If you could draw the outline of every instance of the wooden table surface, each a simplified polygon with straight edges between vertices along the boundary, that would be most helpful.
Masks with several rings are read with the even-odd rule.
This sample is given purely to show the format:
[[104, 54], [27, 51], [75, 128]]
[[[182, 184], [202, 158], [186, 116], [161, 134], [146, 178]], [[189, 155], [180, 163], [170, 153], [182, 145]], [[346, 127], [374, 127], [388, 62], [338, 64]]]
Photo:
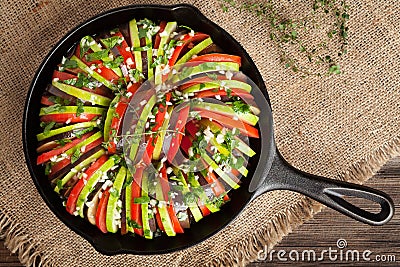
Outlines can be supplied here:
[[[344, 266], [400, 266], [400, 156], [390, 161], [372, 178], [365, 184], [388, 193], [393, 198], [397, 211], [391, 221], [384, 226], [374, 227], [357, 222], [329, 209], [325, 209], [311, 220], [306, 223], [289, 235], [283, 239], [281, 243], [274, 248], [276, 254], [272, 254], [272, 262], [269, 256], [265, 261], [249, 264], [253, 267], [283, 265], [292, 264], [296, 266], [325, 265]], [[10, 251], [5, 248], [3, 240], [0, 240], [0, 267], [4, 267], [21, 266], [17, 256], [11, 255]], [[337, 248], [337, 241], [340, 239], [348, 245], [342, 249]], [[331, 259], [326, 251], [321, 258], [322, 251], [331, 249]], [[316, 261], [312, 262], [308, 261], [309, 259], [313, 260], [313, 256], [312, 251], [316, 253]], [[277, 254], [279, 250], [283, 251], [279, 260]], [[365, 261], [362, 256], [364, 254], [366, 259], [370, 259], [370, 261]], [[299, 256], [299, 261], [296, 260], [296, 252]], [[365, 208], [368, 204], [367, 203], [362, 205]], [[357, 252], [359, 256], [359, 261], [357, 261]], [[342, 260], [340, 260], [340, 254], [342, 254]], [[302, 261], [302, 255], [304, 255], [304, 261]], [[324, 259], [318, 262], [318, 258]], [[395, 257], [397, 263], [393, 262]], [[354, 257], [355, 261], [351, 261]]]

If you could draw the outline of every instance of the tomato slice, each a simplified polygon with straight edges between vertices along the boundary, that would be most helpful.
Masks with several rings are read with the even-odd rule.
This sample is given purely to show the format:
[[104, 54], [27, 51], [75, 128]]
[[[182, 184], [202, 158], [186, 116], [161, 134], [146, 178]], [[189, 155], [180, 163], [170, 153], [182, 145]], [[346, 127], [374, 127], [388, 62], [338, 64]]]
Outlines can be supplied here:
[[40, 121], [45, 122], [51, 122], [53, 121], [57, 123], [67, 123], [88, 122], [93, 120], [94, 119], [100, 115], [96, 114], [89, 114], [83, 113], [76, 117], [76, 113], [60, 113], [58, 114], [52, 114], [44, 115], [40, 117]]
[[161, 39], [160, 34], [161, 33], [163, 32], [167, 24], [167, 21], [161, 21], [159, 27], [160, 25], [160, 28], [157, 34], [156, 35], [154, 43], [154, 49], [158, 49], [160, 44]]
[[[151, 162], [154, 149], [155, 149], [155, 144], [157, 143], [158, 135], [155, 136], [151, 135], [148, 140], [147, 143], [146, 151], [143, 156], [143, 160], [145, 164], [149, 164]], [[165, 115], [167, 112], [167, 106], [164, 106], [161, 102], [158, 107], [158, 111], [155, 117], [155, 125], [152, 129], [153, 132], [156, 132], [162, 125], [164, 121]], [[167, 93], [166, 96], [166, 102], [170, 101], [171, 97], [171, 93]]]
[[56, 104], [51, 101], [49, 99], [50, 96], [42, 96], [41, 99], [41, 104], [48, 106], [49, 106]]
[[[208, 172], [207, 176], [204, 176], [205, 180], [210, 184], [215, 184], [215, 187], [211, 187], [214, 193], [217, 197], [226, 192], [224, 187], [219, 181], [213, 172]], [[188, 154], [188, 150], [192, 145], [192, 141], [190, 137], [185, 135], [182, 139], [181, 147], [186, 154]], [[198, 130], [198, 126], [196, 125], [191, 121], [187, 123], [186, 128], [189, 134], [193, 137], [194, 137]], [[199, 206], [203, 214], [205, 217], [204, 212], [208, 215], [210, 211], [205, 206], [201, 207], [200, 203]], [[225, 202], [229, 200], [229, 196], [225, 194], [224, 198]], [[206, 166], [204, 162], [203, 161], [204, 166]]]
[[168, 62], [168, 65], [172, 67], [175, 64], [179, 57], [183, 49], [188, 46], [191, 42], [199, 42], [204, 40], [209, 37], [209, 35], [202, 33], [197, 33], [193, 35], [195, 36], [191, 36], [188, 34], [184, 35], [184, 37], [179, 41], [182, 41], [184, 43], [180, 46], [176, 46], [174, 51], [171, 57]]
[[[52, 166], [51, 171], [50, 173], [52, 174], [56, 173], [71, 163], [71, 155], [68, 155], [68, 157], [59, 162]], [[104, 140], [103, 141], [103, 137], [102, 137], [92, 142], [87, 145], [86, 146], [85, 152], [82, 154], [84, 154], [95, 148], [100, 145], [101, 145]], [[51, 176], [52, 175], [48, 176], [51, 177]]]
[[216, 53], [211, 53], [213, 54], [207, 54], [198, 56], [193, 58], [188, 61], [191, 62], [195, 62], [199, 61], [208, 62], [231, 62], [238, 63], [240, 67], [241, 65], [241, 58], [242, 57], [233, 55]]
[[241, 133], [247, 136], [255, 138], [259, 138], [259, 134], [257, 128], [254, 127], [240, 120], [235, 120], [229, 117], [213, 112], [209, 111], [205, 109], [199, 108], [197, 111], [201, 117], [208, 118], [217, 121], [217, 122], [226, 126], [232, 129], [234, 128], [238, 129]]
[[77, 144], [86, 139], [94, 133], [94, 131], [90, 132], [85, 134], [80, 138], [73, 139], [70, 143], [68, 143], [61, 147], [57, 149], [46, 152], [38, 156], [37, 161], [37, 165], [39, 165], [48, 161], [52, 158], [52, 157], [57, 156], [76, 145]]
[[85, 182], [87, 182], [93, 174], [96, 171], [108, 160], [108, 156], [107, 155], [103, 155], [92, 164], [84, 173], [86, 174], [82, 176], [82, 177], [73, 188], [71, 191], [66, 203], [66, 210], [71, 214], [75, 213], [76, 203], [79, 195], [81, 191], [85, 185]]
[[170, 148], [167, 154], [167, 158], [169, 162], [172, 162], [175, 156], [179, 149], [181, 142], [183, 134], [180, 133], [183, 132], [189, 113], [190, 107], [191, 106], [186, 106], [179, 111], [179, 114], [175, 126], [173, 127], [174, 131], [176, 131], [175, 135], [172, 135], [171, 141]]
[[[226, 90], [214, 89], [209, 89], [211, 90], [206, 90], [195, 93], [195, 97], [201, 98], [214, 97], [218, 95], [221, 96], [227, 96], [228, 94]], [[232, 88], [231, 91], [231, 95], [240, 97], [243, 99], [247, 99], [254, 100], [254, 97], [249, 93], [243, 90], [239, 89]]]
[[114, 36], [118, 36], [122, 38], [124, 40], [118, 46], [118, 44], [115, 46], [121, 55], [124, 59], [124, 62], [128, 68], [128, 69], [132, 69], [135, 68], [135, 61], [130, 49], [124, 37], [121, 32], [117, 32], [114, 34], [111, 35]]
[[[132, 198], [131, 211], [131, 219], [137, 223], [138, 225], [143, 226], [141, 212], [141, 204], [138, 204], [134, 203], [134, 199], [140, 197], [141, 195], [141, 186], [140, 186], [142, 181], [143, 167], [139, 167], [141, 168], [137, 168], [135, 173], [134, 173], [132, 185], [131, 200]], [[141, 228], [134, 228], [134, 232], [139, 235], [143, 237], [143, 229]]]
[[103, 233], [107, 233], [106, 221], [106, 217], [108, 200], [110, 195], [109, 191], [110, 187], [109, 187], [102, 193], [102, 197], [99, 202], [98, 208], [97, 209], [95, 218], [96, 224], [96, 225]]
[[161, 217], [158, 211], [158, 207], [157, 209], [157, 213], [155, 215], [157, 224], [161, 231], [165, 232], [164, 226], [163, 226], [162, 222]]
[[[103, 63], [99, 63], [95, 65], [97, 67], [93, 70], [96, 72], [106, 79], [112, 82], [118, 80], [120, 77], [111, 69], [110, 69], [103, 65]], [[89, 67], [93, 65], [92, 63]]]
[[[112, 120], [110, 128], [110, 136], [113, 130], [113, 129], [119, 134], [121, 130], [123, 118], [125, 114], [127, 108], [130, 101], [140, 86], [140, 83], [136, 83], [132, 84], [129, 85], [126, 91], [132, 93], [132, 94], [129, 98], [123, 97], [120, 99], [114, 112], [115, 112], [116, 116], [112, 118]], [[110, 139], [107, 149], [110, 154], [115, 154], [116, 152], [116, 143], [112, 140]]]
[[202, 215], [205, 216], [209, 215], [211, 213], [209, 209], [199, 200], [198, 202], [198, 206], [201, 211]]
[[56, 78], [60, 80], [61, 81], [72, 79], [77, 79], [77, 76], [76, 75], [65, 72], [62, 72], [55, 70], [54, 69], [52, 79]]
[[210, 184], [214, 184], [217, 185], [213, 187], [214, 194], [218, 197], [223, 194], [225, 194], [224, 198], [222, 198], [226, 201], [230, 200], [229, 199], [229, 196], [227, 195], [224, 187], [219, 181], [214, 172], [212, 172], [208, 171], [206, 176], [203, 176], [206, 181]]
[[[172, 199], [167, 206], [168, 213], [172, 223], [174, 231], [177, 233], [184, 233], [184, 231], [182, 227], [179, 222], [178, 218], [177, 218]], [[164, 199], [167, 200], [169, 199], [168, 193], [170, 190], [167, 173], [166, 171], [165, 164], [161, 170], [161, 177], [160, 182], [162, 187], [163, 195]]]

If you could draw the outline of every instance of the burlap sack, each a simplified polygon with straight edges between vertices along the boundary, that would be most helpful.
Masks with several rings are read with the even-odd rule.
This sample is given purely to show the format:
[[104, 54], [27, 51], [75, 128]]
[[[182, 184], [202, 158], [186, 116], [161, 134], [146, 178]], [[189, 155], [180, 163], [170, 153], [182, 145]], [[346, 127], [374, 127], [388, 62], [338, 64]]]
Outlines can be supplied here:
[[[257, 199], [231, 224], [219, 233], [201, 244], [183, 251], [165, 255], [139, 256], [132, 255], [104, 256], [95, 251], [89, 243], [62, 224], [45, 205], [34, 186], [24, 162], [21, 141], [22, 112], [26, 94], [35, 70], [56, 41], [72, 28], [93, 15], [111, 8], [129, 4], [146, 3], [174, 4], [179, 1], [82, 1], [30, 1], [17, 0], [0, 2], [1, 51], [0, 62], [0, 107], [1, 111], [0, 127], [1, 145], [0, 162], [1, 185], [0, 196], [0, 226], [7, 245], [13, 252], [17, 252], [23, 264], [31, 264], [36, 260], [47, 266], [196, 266], [206, 264], [222, 265], [243, 264], [256, 258], [257, 251], [267, 245], [271, 247], [284, 236], [321, 209], [321, 205], [300, 195], [284, 191], [271, 192]], [[247, 12], [240, 13], [233, 9], [226, 13], [222, 12], [217, 1], [186, 1], [195, 5], [207, 16], [234, 36], [250, 54], [264, 77], [270, 96], [274, 114], [277, 144], [284, 157], [293, 165], [307, 172], [329, 177], [362, 182], [367, 179], [392, 156], [400, 154], [399, 124], [400, 114], [400, 36], [397, 25], [400, 20], [400, 3], [395, 0], [390, 1], [378, 0], [350, 1], [349, 42], [348, 55], [340, 62], [345, 74], [336, 76], [303, 79], [298, 75], [294, 75], [280, 64], [276, 48], [269, 40], [267, 23]], [[280, 1], [285, 7], [295, 13], [310, 8], [311, 0], [298, 1]]]

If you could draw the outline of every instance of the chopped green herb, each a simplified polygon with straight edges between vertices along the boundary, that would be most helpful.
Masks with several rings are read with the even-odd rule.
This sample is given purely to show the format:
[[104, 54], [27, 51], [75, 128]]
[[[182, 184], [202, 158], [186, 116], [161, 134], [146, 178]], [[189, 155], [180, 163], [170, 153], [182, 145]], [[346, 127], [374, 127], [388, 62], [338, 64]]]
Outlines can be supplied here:
[[116, 197], [120, 196], [119, 195], [119, 191], [114, 188], [111, 188], [109, 191], [111, 196]]
[[132, 203], [137, 204], [143, 204], [148, 203], [150, 202], [150, 198], [147, 196], [141, 196], [143, 197], [138, 197], [134, 198], [134, 202]]
[[102, 39], [101, 38], [101, 42], [108, 48], [111, 49], [118, 44], [119, 46], [122, 43], [123, 39], [122, 37], [118, 36], [111, 36], [113, 37]]
[[56, 122], [52, 121], [50, 122], [41, 122], [40, 125], [43, 129], [44, 128], [43, 134], [46, 135], [48, 135], [50, 131], [56, 124]]
[[76, 102], [77, 108], [76, 112], [76, 116], [79, 117], [83, 112], [84, 114], [84, 103], [79, 99], [77, 99]]
[[63, 138], [65, 139], [55, 140], [54, 142], [59, 145], [61, 146], [65, 146], [64, 145], [71, 142], [71, 139], [67, 139]]
[[57, 180], [56, 185], [57, 183], [57, 187], [60, 189], [63, 189], [63, 184], [61, 178], [60, 180]]
[[85, 134], [93, 130], [94, 128], [95, 127], [91, 126], [90, 127], [73, 131], [73, 133], [76, 137], [80, 138]]
[[125, 188], [130, 185], [131, 185], [133, 181], [133, 177], [130, 175], [128, 176], [127, 177], [124, 183], [123, 188]]
[[60, 113], [65, 111], [66, 109], [66, 107], [59, 104], [56, 104], [43, 108], [42, 109], [45, 114], [46, 114], [54, 112], [60, 112]]
[[103, 50], [99, 50], [101, 51], [91, 53], [86, 55], [86, 60], [90, 62], [92, 61], [99, 60], [106, 58], [108, 58], [109, 50], [110, 49], [105, 49]]
[[47, 163], [45, 166], [45, 175], [49, 175], [51, 172], [51, 167], [52, 167], [51, 163]]
[[64, 71], [66, 69], [71, 69], [78, 68], [77, 62], [74, 60], [70, 60], [69, 58], [63, 57], [61, 65], [60, 71]]
[[116, 68], [120, 67], [120, 65], [124, 62], [124, 58], [121, 56], [116, 57], [113, 61], [110, 61], [104, 62], [104, 66], [106, 66], [108, 68]]
[[64, 105], [68, 105], [70, 104], [70, 100], [61, 98], [62, 97], [56, 96], [49, 96], [48, 100], [51, 102], [55, 103], [56, 104]]
[[129, 227], [136, 229], [143, 229], [141, 228], [143, 227], [134, 220], [130, 219], [129, 218], [127, 222]]
[[138, 47], [134, 47], [133, 46], [132, 51], [146, 51], [152, 49], [152, 45], [151, 43], [144, 46]]
[[71, 164], [75, 163], [80, 158], [82, 154], [80, 149], [79, 148], [75, 149], [75, 150], [71, 156]]
[[232, 104], [232, 109], [237, 113], [249, 113], [250, 111], [250, 106], [244, 102], [239, 100], [240, 101], [234, 101]]

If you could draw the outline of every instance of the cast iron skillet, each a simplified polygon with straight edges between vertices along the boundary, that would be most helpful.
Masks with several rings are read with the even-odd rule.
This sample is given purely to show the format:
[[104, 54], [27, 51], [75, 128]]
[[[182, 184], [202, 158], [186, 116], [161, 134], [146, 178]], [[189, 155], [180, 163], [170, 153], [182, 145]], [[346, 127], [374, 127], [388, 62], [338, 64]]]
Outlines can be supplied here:
[[[86, 239], [101, 253], [111, 255], [124, 253], [141, 254], [154, 254], [165, 253], [183, 249], [194, 245], [206, 239], [226, 226], [244, 209], [247, 204], [266, 191], [280, 189], [286, 189], [296, 191], [306, 195], [340, 212], [357, 220], [373, 225], [381, 225], [389, 221], [394, 211], [393, 203], [389, 196], [379, 191], [362, 186], [323, 178], [301, 172], [289, 166], [277, 152], [273, 137], [273, 123], [268, 94], [261, 76], [252, 60], [243, 48], [228, 33], [205, 17], [195, 7], [188, 5], [165, 6], [151, 5], [138, 5], [118, 8], [99, 15], [83, 23], [70, 32], [55, 45], [40, 66], [34, 78], [27, 96], [24, 113], [23, 126], [23, 144], [27, 164], [34, 182], [40, 194], [54, 214], [70, 228]], [[53, 70], [70, 48], [84, 36], [103, 31], [105, 27], [111, 29], [116, 25], [128, 22], [132, 18], [140, 19], [145, 18], [170, 21], [175, 20], [194, 29], [210, 34], [215, 42], [227, 52], [241, 56], [242, 60], [242, 71], [249, 76], [261, 90], [254, 92], [257, 103], [261, 110], [259, 126], [262, 138], [256, 140], [252, 139], [250, 145], [258, 154], [249, 160], [249, 174], [247, 179], [242, 179], [243, 183], [238, 190], [233, 190], [230, 202], [223, 206], [221, 211], [210, 215], [199, 222], [194, 224], [190, 230], [185, 230], [185, 234], [181, 234], [171, 238], [163, 236], [150, 241], [140, 237], [124, 236], [117, 234], [103, 234], [94, 226], [79, 217], [72, 216], [66, 212], [57, 194], [53, 191], [44, 175], [43, 167], [36, 165], [36, 148], [37, 144], [35, 135], [40, 132], [39, 121], [40, 98], [46, 86], [50, 82]], [[378, 203], [381, 208], [380, 213], [371, 213], [354, 206], [343, 199], [342, 195], [359, 197]]]

